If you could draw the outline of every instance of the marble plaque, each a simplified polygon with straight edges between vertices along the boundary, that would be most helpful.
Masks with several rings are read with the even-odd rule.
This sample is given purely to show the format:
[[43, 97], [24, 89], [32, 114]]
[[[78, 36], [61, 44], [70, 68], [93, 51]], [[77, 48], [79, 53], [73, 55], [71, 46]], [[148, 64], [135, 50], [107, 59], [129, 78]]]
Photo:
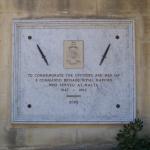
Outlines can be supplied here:
[[14, 20], [13, 27], [13, 55], [12, 102], [12, 123], [22, 123], [29, 124], [33, 123], [46, 124], [87, 124], [110, 123], [126, 123], [134, 120], [136, 111], [135, 106], [135, 59], [134, 22], [131, 20], [112, 20], [90, 19], [52, 19], [50, 20]]

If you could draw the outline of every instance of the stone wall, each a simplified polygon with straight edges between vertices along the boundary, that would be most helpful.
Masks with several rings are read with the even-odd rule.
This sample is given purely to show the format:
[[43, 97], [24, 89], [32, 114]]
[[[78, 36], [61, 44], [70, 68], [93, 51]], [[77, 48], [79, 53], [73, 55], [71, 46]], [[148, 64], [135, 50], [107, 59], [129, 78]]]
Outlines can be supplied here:
[[45, 149], [49, 147], [69, 146], [78, 146], [82, 149], [90, 149], [91, 145], [102, 145], [106, 147], [105, 145], [110, 145], [115, 143], [115, 138], [116, 134], [123, 125], [11, 125], [10, 121], [11, 101], [11, 87], [12, 57], [12, 20], [15, 19], [50, 18], [101, 18], [106, 19], [110, 18], [131, 19], [135, 19], [136, 60], [136, 65], [137, 97], [137, 116], [144, 120], [144, 132], [150, 135], [150, 91], [149, 93], [150, 85], [150, 0], [0, 0], [0, 149], [8, 149], [10, 150], [19, 147], [16, 149]]

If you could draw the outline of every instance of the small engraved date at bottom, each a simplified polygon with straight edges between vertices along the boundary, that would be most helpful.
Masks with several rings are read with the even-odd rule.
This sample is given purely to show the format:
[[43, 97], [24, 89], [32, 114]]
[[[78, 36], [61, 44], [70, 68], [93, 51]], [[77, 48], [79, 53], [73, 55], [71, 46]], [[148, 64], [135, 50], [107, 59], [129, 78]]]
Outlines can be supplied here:
[[80, 102], [77, 100], [71, 100], [70, 99], [69, 104], [78, 104]]

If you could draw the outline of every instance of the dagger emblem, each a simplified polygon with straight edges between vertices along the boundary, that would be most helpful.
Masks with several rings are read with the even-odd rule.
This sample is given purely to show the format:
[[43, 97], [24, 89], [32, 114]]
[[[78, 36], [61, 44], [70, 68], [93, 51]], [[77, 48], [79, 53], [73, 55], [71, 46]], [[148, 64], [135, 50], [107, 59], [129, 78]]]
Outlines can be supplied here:
[[38, 44], [37, 45], [38, 50], [42, 57], [42, 58], [46, 64], [47, 65], [49, 65], [47, 60], [46, 57]]
[[109, 50], [111, 44], [109, 44], [104, 53], [101, 60], [99, 65], [102, 65], [103, 62], [106, 57], [107, 54]]

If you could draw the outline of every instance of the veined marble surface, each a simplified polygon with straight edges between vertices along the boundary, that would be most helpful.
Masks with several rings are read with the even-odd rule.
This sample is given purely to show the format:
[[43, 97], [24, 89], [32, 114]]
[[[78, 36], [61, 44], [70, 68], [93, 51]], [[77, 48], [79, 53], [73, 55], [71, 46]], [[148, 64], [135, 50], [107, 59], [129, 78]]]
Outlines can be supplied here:
[[109, 123], [119, 123], [133, 121], [135, 117], [135, 58], [134, 35], [134, 23], [130, 20], [122, 20], [78, 19], [59, 20], [52, 19], [50, 20], [15, 20], [13, 27], [13, 75], [12, 98], [12, 123], [21, 123], [64, 124], [86, 124]]

